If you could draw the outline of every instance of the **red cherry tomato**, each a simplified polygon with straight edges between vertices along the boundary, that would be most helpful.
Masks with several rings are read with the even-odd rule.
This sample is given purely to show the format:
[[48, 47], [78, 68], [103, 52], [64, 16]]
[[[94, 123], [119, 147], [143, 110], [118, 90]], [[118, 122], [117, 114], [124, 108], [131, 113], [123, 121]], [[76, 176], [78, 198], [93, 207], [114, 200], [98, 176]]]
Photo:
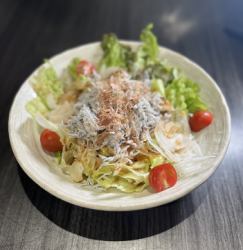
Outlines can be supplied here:
[[177, 174], [175, 169], [171, 164], [167, 163], [154, 167], [150, 172], [149, 177], [149, 183], [152, 188], [157, 192], [159, 192], [171, 187], [175, 185], [177, 181]]
[[95, 71], [95, 69], [94, 65], [89, 62], [85, 60], [81, 60], [77, 66], [76, 69], [77, 74], [80, 75], [88, 76], [92, 75]]
[[191, 129], [193, 132], [197, 132], [208, 126], [212, 123], [213, 119], [213, 114], [207, 111], [198, 111], [194, 113], [192, 117], [190, 117], [189, 122]]
[[44, 129], [40, 136], [40, 140], [42, 147], [45, 151], [53, 153], [56, 152], [61, 151], [63, 147], [62, 143], [60, 142], [60, 138], [58, 134], [57, 133], [47, 129]]

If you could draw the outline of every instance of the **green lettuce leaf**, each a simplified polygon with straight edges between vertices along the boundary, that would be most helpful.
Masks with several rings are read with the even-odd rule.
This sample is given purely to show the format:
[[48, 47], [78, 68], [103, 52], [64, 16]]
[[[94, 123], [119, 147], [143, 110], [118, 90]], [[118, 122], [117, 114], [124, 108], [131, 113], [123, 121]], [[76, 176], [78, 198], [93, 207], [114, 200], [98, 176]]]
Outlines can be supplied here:
[[39, 71], [38, 71], [36, 76], [34, 76], [31, 82], [32, 82], [33, 89], [34, 89], [37, 95], [41, 100], [46, 107], [47, 105], [47, 108], [52, 109], [56, 104], [58, 99], [63, 93], [63, 86], [61, 82], [58, 78], [56, 73], [53, 67], [49, 64], [50, 65], [42, 67]]
[[155, 64], [159, 62], [158, 57], [159, 52], [159, 48], [156, 36], [152, 33], [153, 24], [148, 24], [143, 30], [140, 35], [140, 39], [142, 43], [136, 51], [132, 51], [130, 47], [126, 46], [119, 42], [118, 38], [113, 34], [108, 34], [104, 35], [101, 44], [104, 53], [102, 58], [100, 62], [100, 68], [117, 67], [123, 68], [129, 71], [134, 75], [135, 75], [144, 70], [149, 66]]
[[100, 168], [93, 172], [92, 177], [92, 178], [95, 182], [96, 183], [103, 188], [107, 189], [112, 188], [116, 188], [124, 192], [137, 192], [142, 191], [147, 185], [148, 187], [148, 178], [150, 162], [146, 161], [144, 162], [137, 162], [130, 166], [126, 165], [122, 166], [120, 171], [117, 172], [116, 169], [115, 165], [108, 165], [100, 167]]
[[153, 24], [151, 23], [145, 27], [140, 36], [140, 38], [143, 43], [141, 47], [141, 51], [142, 49], [144, 53], [144, 58], [146, 62], [146, 65], [152, 64], [156, 62], [157, 62], [158, 56], [159, 48], [157, 40], [157, 37], [153, 34], [152, 30], [153, 28]]
[[77, 73], [77, 66], [80, 62], [80, 59], [78, 58], [74, 58], [68, 66], [68, 71], [71, 76], [74, 80], [77, 80], [79, 77]]
[[132, 57], [132, 59], [129, 66], [129, 70], [134, 74], [136, 74], [141, 71], [145, 70], [145, 68], [158, 62], [158, 56], [159, 48], [156, 36], [152, 33], [153, 26], [154, 25], [150, 23], [145, 27], [141, 33], [140, 38], [140, 39], [142, 43], [139, 47], [137, 51], [133, 52]]
[[44, 115], [45, 113], [49, 111], [49, 109], [45, 104], [40, 97], [37, 97], [33, 99], [26, 104], [26, 110], [33, 116], [35, 116], [36, 113], [40, 113]]
[[104, 54], [102, 60], [101, 58], [100, 67], [103, 68], [114, 67], [118, 67], [125, 68], [126, 69], [129, 63], [131, 53], [131, 49], [127, 46], [124, 45], [120, 43], [116, 35], [114, 34], [107, 34], [103, 36], [103, 38], [101, 44]]
[[170, 83], [165, 89], [166, 97], [172, 104], [175, 108], [191, 113], [194, 113], [195, 111], [202, 110], [206, 110], [207, 108], [206, 104], [202, 101], [199, 94], [200, 90], [198, 84], [192, 81], [184, 76], [182, 76]]

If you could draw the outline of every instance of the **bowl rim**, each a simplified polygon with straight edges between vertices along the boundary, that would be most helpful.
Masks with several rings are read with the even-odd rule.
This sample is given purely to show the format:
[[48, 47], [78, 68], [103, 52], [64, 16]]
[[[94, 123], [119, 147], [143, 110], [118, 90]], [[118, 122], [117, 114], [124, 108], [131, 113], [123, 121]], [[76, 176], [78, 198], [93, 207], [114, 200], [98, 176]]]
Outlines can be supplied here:
[[[29, 80], [37, 70], [43, 66], [43, 63], [35, 69], [24, 81], [20, 86], [16, 93], [10, 108], [8, 123], [8, 131], [10, 142], [11, 147], [15, 157], [17, 161], [22, 169], [36, 184], [49, 193], [60, 199], [64, 201], [78, 206], [96, 210], [111, 211], [131, 211], [151, 208], [169, 203], [178, 199], [184, 196], [204, 183], [216, 170], [219, 166], [223, 159], [225, 155], [230, 142], [231, 132], [231, 117], [228, 105], [224, 96], [221, 90], [213, 78], [200, 66], [196, 63], [180, 53], [163, 46], [158, 46], [162, 49], [170, 53], [175, 55], [176, 57], [180, 57], [207, 77], [210, 82], [214, 87], [220, 96], [221, 101], [226, 113], [226, 121], [228, 130], [225, 141], [220, 153], [217, 157], [216, 161], [214, 161], [211, 167], [207, 170], [207, 174], [188, 189], [184, 189], [180, 192], [175, 193], [171, 198], [169, 197], [166, 199], [160, 200], [156, 200], [156, 199], [149, 203], [142, 204], [138, 204], [127, 206], [113, 206], [92, 202], [82, 201], [82, 199], [77, 200], [64, 194], [58, 190], [53, 189], [51, 184], [40, 179], [30, 171], [28, 167], [24, 161], [24, 157], [21, 157], [15, 144], [14, 144], [12, 135], [11, 131], [15, 129], [12, 126], [12, 121], [14, 114], [14, 107], [17, 100], [19, 94], [29, 81]], [[101, 42], [93, 42], [73, 47], [50, 57], [50, 61], [52, 61], [67, 54], [84, 47], [90, 47], [97, 46]], [[140, 44], [140, 41], [124, 40], [119, 40], [123, 43], [136, 46]]]

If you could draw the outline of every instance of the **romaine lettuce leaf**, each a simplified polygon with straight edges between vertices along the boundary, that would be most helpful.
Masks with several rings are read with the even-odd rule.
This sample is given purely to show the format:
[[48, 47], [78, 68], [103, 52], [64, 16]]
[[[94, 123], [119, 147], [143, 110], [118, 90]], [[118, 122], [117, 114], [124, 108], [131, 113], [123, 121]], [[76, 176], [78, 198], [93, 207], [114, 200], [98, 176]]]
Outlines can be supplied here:
[[158, 56], [159, 48], [156, 36], [152, 33], [153, 26], [154, 25], [150, 23], [145, 27], [141, 33], [140, 38], [140, 39], [142, 43], [137, 50], [137, 51], [133, 52], [132, 57], [132, 59], [129, 65], [129, 70], [134, 74], [138, 74], [138, 72], [145, 70], [145, 68], [158, 62]]
[[157, 37], [153, 34], [152, 30], [153, 28], [153, 24], [151, 23], [145, 27], [140, 36], [141, 41], [143, 42], [141, 48], [143, 50], [144, 54], [144, 58], [146, 62], [146, 65], [152, 64], [156, 62], [157, 62], [158, 56], [159, 48], [157, 40]]
[[206, 110], [207, 108], [206, 104], [202, 101], [199, 94], [200, 90], [198, 84], [192, 81], [184, 76], [182, 76], [170, 83], [165, 89], [166, 97], [172, 104], [175, 108], [191, 113], [194, 113], [195, 111], [202, 110]]
[[118, 67], [125, 68], [126, 69], [129, 63], [131, 53], [131, 49], [127, 46], [121, 44], [115, 34], [107, 34], [103, 36], [103, 38], [101, 44], [104, 54], [102, 60], [101, 58], [100, 67], [103, 68], [114, 67]]
[[55, 106], [59, 97], [63, 94], [63, 86], [61, 82], [58, 78], [56, 73], [53, 67], [49, 64], [48, 66], [43, 66], [37, 73], [33, 78], [31, 82], [32, 82], [33, 89], [34, 89], [38, 97], [40, 98], [44, 105], [46, 105], [49, 109], [53, 109]]
[[37, 97], [33, 99], [26, 104], [26, 110], [33, 116], [35, 116], [36, 113], [39, 113], [44, 114], [49, 111], [49, 109], [45, 104], [40, 97]]

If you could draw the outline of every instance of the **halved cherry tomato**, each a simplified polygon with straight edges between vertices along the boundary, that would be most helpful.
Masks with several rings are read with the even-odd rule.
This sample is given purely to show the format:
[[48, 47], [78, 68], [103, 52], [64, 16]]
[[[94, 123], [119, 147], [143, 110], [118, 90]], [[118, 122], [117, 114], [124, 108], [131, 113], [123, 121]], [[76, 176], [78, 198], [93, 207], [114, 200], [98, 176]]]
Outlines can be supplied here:
[[40, 140], [42, 147], [45, 151], [53, 153], [56, 152], [61, 151], [63, 147], [62, 143], [60, 142], [60, 138], [58, 134], [56, 132], [46, 129], [44, 129], [40, 136]]
[[152, 188], [157, 192], [159, 192], [171, 187], [175, 185], [177, 181], [177, 174], [175, 168], [169, 163], [164, 163], [164, 164], [156, 166], [150, 171], [149, 178], [149, 183]]
[[81, 60], [77, 66], [76, 69], [77, 74], [80, 75], [88, 76], [92, 75], [95, 71], [95, 69], [94, 65], [89, 62], [85, 60]]
[[213, 114], [207, 111], [198, 111], [194, 113], [192, 117], [190, 117], [189, 122], [191, 129], [193, 132], [197, 132], [208, 126], [212, 123], [213, 119]]

